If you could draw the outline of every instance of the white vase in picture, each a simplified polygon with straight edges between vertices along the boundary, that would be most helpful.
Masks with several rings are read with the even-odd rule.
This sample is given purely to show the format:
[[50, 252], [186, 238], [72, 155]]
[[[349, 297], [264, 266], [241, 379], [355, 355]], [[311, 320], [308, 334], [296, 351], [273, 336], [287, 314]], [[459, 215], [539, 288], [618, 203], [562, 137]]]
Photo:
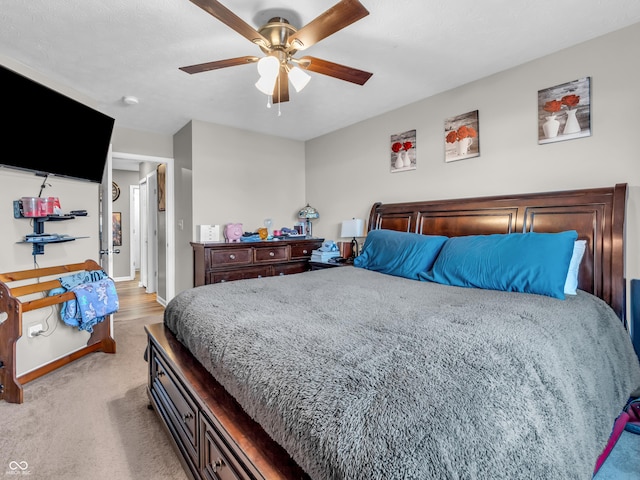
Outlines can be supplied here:
[[577, 109], [568, 109], [567, 112], [567, 119], [563, 130], [563, 134], [569, 134], [580, 133], [581, 129], [579, 122], [576, 116]]
[[397, 156], [395, 161], [394, 166], [396, 169], [400, 169], [404, 167], [403, 152], [401, 151], [397, 153]]
[[555, 138], [558, 134], [560, 123], [556, 118], [555, 114], [546, 117], [546, 121], [542, 124], [543, 132], [546, 138]]
[[403, 157], [403, 167], [406, 168], [410, 167], [411, 165], [411, 160], [408, 151], [405, 151]]
[[472, 138], [471, 137], [467, 137], [461, 139], [456, 142], [457, 151], [457, 155], [460, 156], [465, 155], [467, 154], [472, 142]]

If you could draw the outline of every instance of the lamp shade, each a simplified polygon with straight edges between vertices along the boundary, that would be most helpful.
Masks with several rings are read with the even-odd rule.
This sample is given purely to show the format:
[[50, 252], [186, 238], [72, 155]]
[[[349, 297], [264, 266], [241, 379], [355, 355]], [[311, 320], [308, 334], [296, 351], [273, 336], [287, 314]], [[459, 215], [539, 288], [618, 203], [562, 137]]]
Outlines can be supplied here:
[[297, 67], [293, 67], [289, 72], [289, 76], [288, 77], [297, 92], [299, 92], [307, 85], [311, 78], [308, 74], [301, 69]]
[[364, 232], [364, 219], [355, 219], [347, 220], [343, 221], [341, 225], [341, 237], [362, 237]]
[[314, 219], [319, 218], [319, 212], [308, 204], [305, 207], [298, 212], [298, 218]]
[[274, 90], [276, 81], [278, 77], [280, 68], [280, 64], [277, 58], [273, 56], [267, 56], [260, 59], [257, 67], [260, 77], [255, 85], [260, 91], [268, 95], [272, 94]]

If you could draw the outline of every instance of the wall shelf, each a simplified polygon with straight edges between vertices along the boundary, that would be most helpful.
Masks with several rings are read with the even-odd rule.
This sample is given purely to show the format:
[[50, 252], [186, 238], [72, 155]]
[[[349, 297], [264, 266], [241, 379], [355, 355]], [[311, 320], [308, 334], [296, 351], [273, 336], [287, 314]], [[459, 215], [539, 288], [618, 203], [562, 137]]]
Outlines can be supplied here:
[[51, 243], [62, 243], [72, 241], [81, 238], [90, 238], [88, 237], [73, 237], [65, 235], [52, 234], [48, 235], [44, 233], [44, 226], [45, 222], [52, 222], [76, 219], [75, 215], [51, 215], [40, 217], [28, 217], [23, 215], [22, 205], [20, 200], [13, 201], [14, 213], [14, 218], [23, 219], [28, 219], [33, 221], [33, 235], [28, 235], [24, 238], [26, 239], [15, 243], [30, 244], [33, 246], [32, 255], [40, 255], [44, 254], [44, 245]]

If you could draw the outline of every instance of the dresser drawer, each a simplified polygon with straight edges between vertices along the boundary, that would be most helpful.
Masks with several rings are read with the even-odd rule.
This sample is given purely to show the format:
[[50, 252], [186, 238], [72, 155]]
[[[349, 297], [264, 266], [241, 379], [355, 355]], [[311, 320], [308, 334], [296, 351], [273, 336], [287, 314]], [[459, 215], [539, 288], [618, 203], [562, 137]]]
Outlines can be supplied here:
[[319, 248], [320, 245], [307, 244], [297, 245], [293, 244], [290, 248], [291, 254], [291, 259], [310, 258], [313, 248]]
[[271, 246], [267, 248], [255, 248], [254, 253], [254, 263], [279, 262], [288, 260], [288, 245], [282, 246]]
[[222, 250], [209, 250], [209, 257], [208, 264], [210, 268], [223, 267], [221, 266], [244, 265], [252, 263], [252, 248], [238, 248], [240, 249]]
[[271, 271], [269, 266], [262, 266], [260, 267], [251, 267], [219, 272], [210, 272], [207, 276], [207, 283], [209, 284], [253, 278], [259, 278], [266, 277], [271, 275]]
[[151, 365], [152, 373], [151, 392], [162, 411], [161, 413], [169, 428], [181, 441], [179, 447], [187, 453], [194, 465], [198, 465], [197, 436], [198, 409], [195, 403], [188, 394], [170, 369], [166, 367], [161, 357], [159, 357], [155, 349], [151, 349]]
[[203, 415], [201, 422], [201, 471], [203, 478], [214, 480], [241, 480], [251, 478], [244, 470], [241, 465], [236, 459], [227, 447], [210, 420]]
[[306, 261], [302, 261], [300, 262], [295, 262], [284, 264], [278, 265], [274, 265], [274, 275], [285, 275], [301, 273], [310, 270], [310, 264]]

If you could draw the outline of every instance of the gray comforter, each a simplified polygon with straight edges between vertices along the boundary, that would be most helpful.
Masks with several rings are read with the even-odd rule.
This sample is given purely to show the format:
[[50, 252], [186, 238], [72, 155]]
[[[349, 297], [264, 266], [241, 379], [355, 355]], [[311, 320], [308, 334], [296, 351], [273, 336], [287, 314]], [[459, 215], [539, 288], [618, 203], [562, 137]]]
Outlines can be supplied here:
[[591, 479], [595, 461], [605, 446], [615, 420], [633, 390], [640, 385], [640, 367], [627, 333], [614, 313], [602, 300], [581, 291], [564, 301], [536, 295], [450, 287], [400, 278], [347, 266], [287, 276], [197, 287], [179, 294], [166, 307], [165, 323], [192, 353], [313, 479], [399, 479]]

